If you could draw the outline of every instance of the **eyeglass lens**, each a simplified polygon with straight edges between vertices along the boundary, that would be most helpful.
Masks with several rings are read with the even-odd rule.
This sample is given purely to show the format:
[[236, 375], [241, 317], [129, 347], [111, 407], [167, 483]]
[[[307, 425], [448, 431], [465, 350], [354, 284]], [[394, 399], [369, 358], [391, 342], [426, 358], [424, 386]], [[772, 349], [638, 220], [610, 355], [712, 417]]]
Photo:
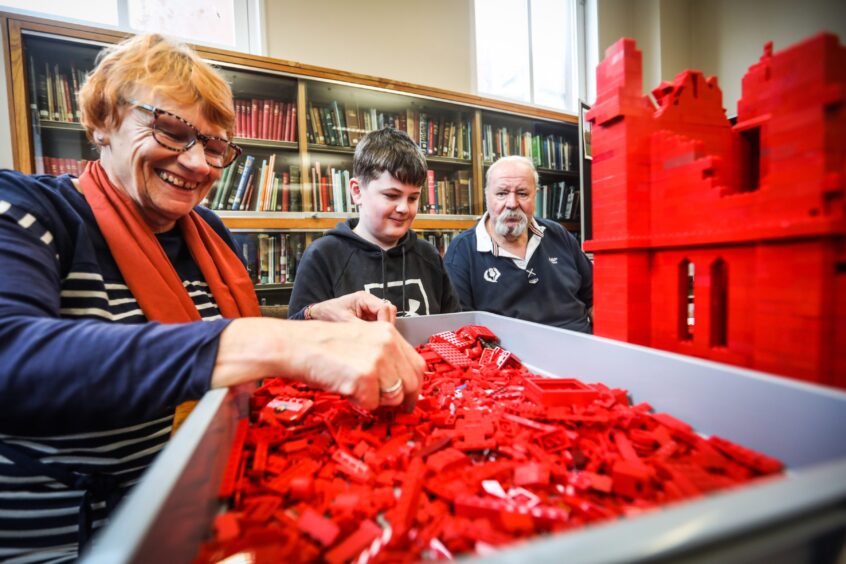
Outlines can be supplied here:
[[[196, 130], [191, 126], [175, 116], [157, 112], [153, 130], [160, 143], [178, 150], [184, 150], [189, 148], [198, 140]], [[211, 137], [203, 141], [204, 151], [208, 163], [213, 166], [220, 167], [228, 166], [236, 155], [236, 151], [231, 144], [221, 139]]]

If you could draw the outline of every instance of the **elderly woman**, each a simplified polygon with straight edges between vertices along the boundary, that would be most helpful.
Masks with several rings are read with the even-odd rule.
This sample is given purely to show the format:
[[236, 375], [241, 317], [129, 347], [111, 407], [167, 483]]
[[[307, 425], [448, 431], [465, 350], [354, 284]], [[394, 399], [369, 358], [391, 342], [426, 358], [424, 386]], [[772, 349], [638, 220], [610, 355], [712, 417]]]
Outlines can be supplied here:
[[175, 408], [213, 388], [241, 383], [280, 374], [346, 395], [366, 408], [414, 402], [425, 363], [388, 322], [364, 323], [355, 318], [391, 321], [396, 309], [362, 292], [309, 307], [314, 323], [260, 318], [254, 290], [228, 232], [216, 215], [197, 205], [241, 150], [230, 141], [234, 128], [232, 94], [225, 80], [187, 48], [156, 35], [141, 35], [105, 50], [79, 94], [83, 125], [100, 152], [100, 160], [90, 164], [80, 178], [23, 175], [12, 171], [0, 171], [0, 460], [0, 559], [61, 561], [74, 558], [92, 528], [102, 525], [112, 507], [163, 448], [172, 430]]

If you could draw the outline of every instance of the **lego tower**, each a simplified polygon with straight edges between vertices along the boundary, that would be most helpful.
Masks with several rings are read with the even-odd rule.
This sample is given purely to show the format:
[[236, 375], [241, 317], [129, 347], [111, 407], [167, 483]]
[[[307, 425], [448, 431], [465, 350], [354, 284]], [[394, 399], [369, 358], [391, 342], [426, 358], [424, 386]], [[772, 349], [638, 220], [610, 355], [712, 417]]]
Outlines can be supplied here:
[[744, 76], [736, 123], [727, 120], [716, 79], [688, 70], [652, 90], [654, 100], [642, 94], [641, 55], [631, 39], [622, 39], [609, 48], [597, 71], [597, 101], [585, 118], [592, 123], [593, 240], [584, 243], [595, 259], [595, 334], [846, 389], [846, 50], [831, 34], [821, 34], [775, 54], [768, 43], [760, 60]]

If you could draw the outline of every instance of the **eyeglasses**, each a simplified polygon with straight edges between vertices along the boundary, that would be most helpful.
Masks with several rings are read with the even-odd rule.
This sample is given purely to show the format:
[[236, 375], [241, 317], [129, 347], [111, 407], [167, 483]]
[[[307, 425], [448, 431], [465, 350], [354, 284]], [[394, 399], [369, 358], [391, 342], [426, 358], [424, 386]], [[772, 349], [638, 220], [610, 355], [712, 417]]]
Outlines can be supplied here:
[[221, 137], [209, 136], [203, 134], [192, 124], [178, 115], [148, 104], [144, 104], [134, 100], [129, 100], [131, 104], [138, 108], [153, 113], [152, 133], [153, 137], [161, 146], [176, 152], [185, 152], [195, 145], [198, 140], [202, 143], [207, 164], [215, 168], [227, 168], [242, 152], [240, 147]]

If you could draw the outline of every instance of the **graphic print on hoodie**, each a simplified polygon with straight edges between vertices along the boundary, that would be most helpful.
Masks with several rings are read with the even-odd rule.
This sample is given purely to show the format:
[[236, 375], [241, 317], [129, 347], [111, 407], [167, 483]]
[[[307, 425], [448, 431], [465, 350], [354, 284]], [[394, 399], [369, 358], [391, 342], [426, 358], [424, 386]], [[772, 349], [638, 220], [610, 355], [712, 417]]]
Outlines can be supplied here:
[[413, 230], [409, 230], [393, 249], [385, 250], [353, 233], [359, 219], [349, 219], [313, 242], [306, 250], [298, 267], [289, 306], [289, 316], [293, 317], [308, 305], [362, 290], [389, 301], [397, 307], [397, 315], [407, 317], [460, 311], [460, 305], [437, 250], [429, 243], [419, 239]]

